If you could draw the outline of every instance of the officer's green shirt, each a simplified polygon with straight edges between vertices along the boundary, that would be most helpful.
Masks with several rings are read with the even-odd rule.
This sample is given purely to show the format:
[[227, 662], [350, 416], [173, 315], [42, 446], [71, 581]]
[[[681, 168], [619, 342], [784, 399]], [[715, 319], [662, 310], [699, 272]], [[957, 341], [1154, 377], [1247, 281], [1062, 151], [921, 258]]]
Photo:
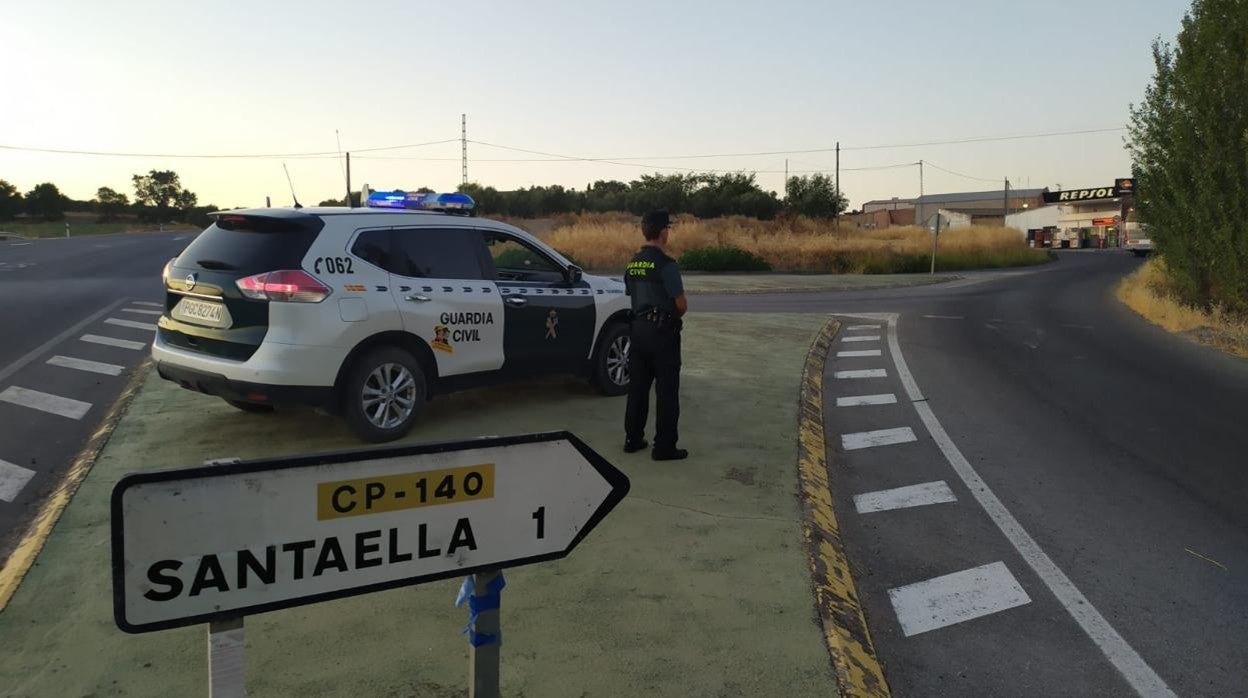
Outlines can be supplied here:
[[644, 245], [628, 264], [625, 271], [626, 292], [631, 297], [633, 313], [641, 313], [653, 308], [675, 315], [677, 311], [674, 300], [684, 294], [683, 283], [677, 262], [654, 245]]

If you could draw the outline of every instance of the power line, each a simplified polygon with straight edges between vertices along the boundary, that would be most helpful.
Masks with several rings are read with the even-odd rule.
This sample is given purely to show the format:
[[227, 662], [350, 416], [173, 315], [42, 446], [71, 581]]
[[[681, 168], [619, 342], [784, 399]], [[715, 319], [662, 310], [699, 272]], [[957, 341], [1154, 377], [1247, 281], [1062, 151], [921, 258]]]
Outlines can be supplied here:
[[944, 168], [935, 164], [929, 160], [925, 160], [925, 164], [943, 172], [967, 179], [995, 183], [999, 181], [998, 179], [983, 178], [967, 175]]
[[[116, 157], [182, 158], [191, 159], [269, 159], [292, 158], [321, 159], [337, 158], [339, 154], [334, 151], [295, 153], [243, 154], [185, 154], [163, 153], [138, 153], [58, 149], [18, 146], [0, 144], [0, 149], [12, 151], [31, 152], [50, 154]], [[357, 153], [386, 151], [429, 146], [455, 142], [460, 139], [449, 139], [431, 142], [356, 149], [352, 151]]]
[[[531, 149], [496, 144], [472, 140], [474, 144], [566, 160], [592, 161], [657, 160], [698, 159], [737, 157], [769, 156], [835, 152], [836, 146], [805, 149], [727, 153], [633, 156], [590, 157], [572, 156]], [[1125, 131], [1125, 127], [1110, 127], [1106, 128], [1060, 131], [999, 136], [985, 136], [922, 142], [841, 147], [841, 151], [890, 149], [1018, 140]]]

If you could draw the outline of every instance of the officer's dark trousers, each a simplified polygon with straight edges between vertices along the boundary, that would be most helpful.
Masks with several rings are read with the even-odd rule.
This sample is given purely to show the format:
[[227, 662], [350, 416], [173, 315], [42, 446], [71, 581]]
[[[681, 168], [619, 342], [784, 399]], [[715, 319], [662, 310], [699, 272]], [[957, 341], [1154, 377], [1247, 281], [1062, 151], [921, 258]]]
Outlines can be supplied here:
[[649, 397], [652, 381], [656, 388], [656, 427], [654, 448], [659, 451], [675, 449], [678, 440], [680, 351], [680, 331], [670, 327], [660, 328], [652, 321], [637, 318], [632, 324], [629, 361], [630, 381], [625, 420], [626, 439], [639, 442], [644, 436], [648, 415]]

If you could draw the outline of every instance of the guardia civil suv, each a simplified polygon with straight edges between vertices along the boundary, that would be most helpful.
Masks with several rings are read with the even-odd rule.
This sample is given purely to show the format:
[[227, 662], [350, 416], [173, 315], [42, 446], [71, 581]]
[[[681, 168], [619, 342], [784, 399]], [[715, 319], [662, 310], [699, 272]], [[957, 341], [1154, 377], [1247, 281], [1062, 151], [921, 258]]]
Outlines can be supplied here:
[[417, 194], [401, 192], [365, 192], [365, 208], [268, 208], [224, 212], [164, 269], [165, 307], [151, 352], [160, 376], [189, 389], [216, 396], [245, 412], [264, 412], [289, 403], [311, 404], [342, 416], [360, 439], [387, 442], [407, 433], [431, 395], [548, 373], [582, 373], [607, 395], [621, 395], [628, 389], [628, 302], [622, 281], [589, 275], [537, 239], [514, 226], [468, 215], [474, 203], [463, 194]]

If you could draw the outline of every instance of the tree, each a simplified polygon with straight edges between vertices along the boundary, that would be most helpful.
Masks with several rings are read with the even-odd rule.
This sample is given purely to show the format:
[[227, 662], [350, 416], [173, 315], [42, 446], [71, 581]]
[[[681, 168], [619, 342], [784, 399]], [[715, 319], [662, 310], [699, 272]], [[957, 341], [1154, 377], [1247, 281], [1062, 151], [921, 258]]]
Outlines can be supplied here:
[[130, 204], [127, 196], [108, 187], [101, 187], [97, 190], [96, 201], [96, 207], [102, 222], [114, 221]]
[[1248, 189], [1248, 18], [1242, 0], [1196, 0], [1183, 20], [1176, 46], [1157, 40], [1152, 48], [1156, 72], [1141, 104], [1132, 106], [1127, 147], [1132, 156], [1139, 219], [1150, 228], [1150, 239], [1164, 259], [1172, 283], [1184, 301], [1206, 308], [1222, 306], [1234, 312], [1248, 313]]
[[171, 221], [171, 211], [175, 208], [185, 215], [196, 204], [197, 197], [192, 193], [182, 188], [179, 177], [176, 172], [151, 170], [147, 175], [133, 175], [132, 179], [135, 189], [135, 203], [140, 209], [140, 216], [159, 222]]
[[848, 203], [842, 193], [838, 191], [832, 179], [824, 174], [815, 174], [810, 176], [792, 177], [788, 180], [786, 202], [789, 208], [799, 214], [817, 218], [832, 218], [847, 209]]
[[10, 183], [4, 180], [0, 180], [0, 221], [6, 220], [10, 220], [18, 215], [22, 209], [22, 198], [20, 193], [16, 187]]
[[37, 185], [25, 195], [25, 205], [28, 215], [41, 218], [46, 221], [63, 220], [66, 202], [66, 198], [54, 184], [45, 182]]

